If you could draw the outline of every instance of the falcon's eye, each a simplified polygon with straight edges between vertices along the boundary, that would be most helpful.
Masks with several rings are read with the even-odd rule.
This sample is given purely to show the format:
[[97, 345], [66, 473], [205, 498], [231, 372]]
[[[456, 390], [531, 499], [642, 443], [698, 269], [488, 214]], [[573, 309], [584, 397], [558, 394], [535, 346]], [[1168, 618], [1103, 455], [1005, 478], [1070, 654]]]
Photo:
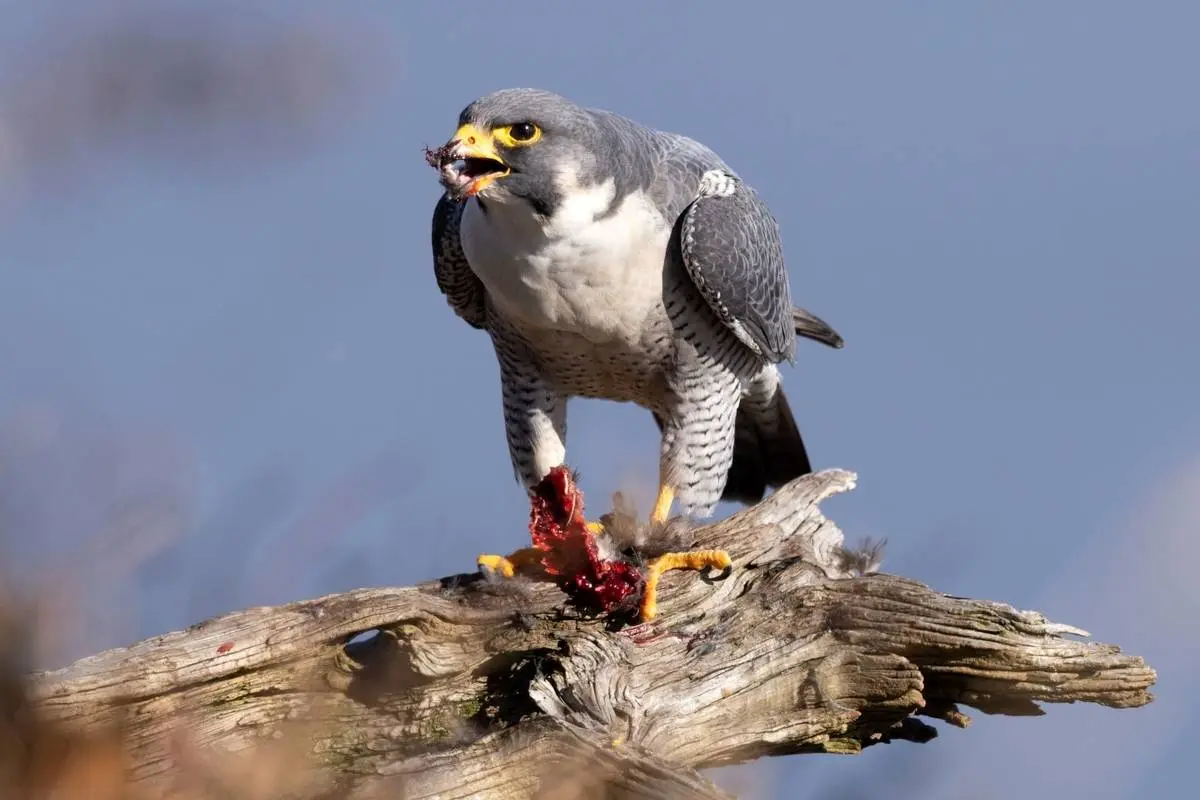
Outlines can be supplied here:
[[535, 125], [526, 122], [516, 124], [510, 127], [509, 132], [513, 139], [517, 141], [527, 141], [533, 138], [537, 133], [537, 129]]
[[541, 138], [542, 131], [536, 124], [528, 122], [521, 122], [495, 129], [495, 135], [498, 141], [502, 146], [513, 147], [526, 146], [532, 144]]

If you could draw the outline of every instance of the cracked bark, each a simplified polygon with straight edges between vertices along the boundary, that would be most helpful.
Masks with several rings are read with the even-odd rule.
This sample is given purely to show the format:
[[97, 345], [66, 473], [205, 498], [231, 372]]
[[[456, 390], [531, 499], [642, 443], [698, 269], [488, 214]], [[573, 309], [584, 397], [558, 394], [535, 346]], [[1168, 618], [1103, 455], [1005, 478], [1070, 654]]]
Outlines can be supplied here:
[[171, 789], [186, 775], [202, 774], [214, 796], [239, 796], [234, 764], [257, 764], [288, 747], [285, 774], [293, 796], [445, 798], [606, 797], [727, 797], [696, 770], [777, 755], [812, 752], [855, 753], [872, 744], [901, 740], [926, 742], [937, 733], [922, 717], [967, 727], [961, 704], [988, 714], [1041, 715], [1040, 703], [1089, 702], [1122, 709], [1147, 704], [1156, 675], [1142, 660], [1109, 645], [1080, 641], [1088, 634], [1003, 604], [946, 596], [914, 581], [886, 574], [860, 574], [846, 558], [840, 531], [818, 512], [820, 500], [853, 487], [854, 474], [831, 470], [797, 480], [754, 507], [695, 531], [697, 547], [727, 549], [735, 564], [730, 578], [712, 583], [691, 572], [670, 573], [662, 580], [659, 618], [647, 626], [621, 628], [571, 613], [555, 586], [519, 580], [495, 583], [473, 572], [409, 588], [360, 590], [277, 607], [247, 609], [33, 676], [33, 696], [45, 715], [64, 724], [93, 730], [119, 724], [133, 781], [154, 793]]

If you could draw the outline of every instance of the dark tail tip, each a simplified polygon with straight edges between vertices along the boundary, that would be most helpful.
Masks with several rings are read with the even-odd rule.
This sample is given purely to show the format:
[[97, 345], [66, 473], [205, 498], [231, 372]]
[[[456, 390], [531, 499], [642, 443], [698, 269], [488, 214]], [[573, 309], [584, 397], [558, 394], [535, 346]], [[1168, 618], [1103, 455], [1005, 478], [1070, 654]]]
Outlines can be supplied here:
[[844, 339], [830, 325], [820, 318], [804, 309], [799, 307], [794, 307], [792, 313], [796, 335], [819, 342], [836, 349], [841, 349], [844, 345]]

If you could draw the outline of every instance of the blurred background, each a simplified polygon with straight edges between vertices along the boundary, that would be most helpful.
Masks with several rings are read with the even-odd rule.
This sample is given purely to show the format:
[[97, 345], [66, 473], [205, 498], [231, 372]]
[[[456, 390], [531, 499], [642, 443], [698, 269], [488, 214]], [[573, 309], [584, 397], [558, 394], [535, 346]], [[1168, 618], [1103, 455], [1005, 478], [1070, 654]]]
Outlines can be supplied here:
[[[1200, 314], [1200, 106], [1195, 102], [1200, 6], [1183, 2], [728, 4], [554, 3], [332, 4], [303, 0], [236, 2], [0, 2], [0, 575], [6, 591], [38, 598], [37, 667], [50, 667], [228, 611], [372, 585], [399, 585], [472, 569], [476, 554], [519, 545], [528, 515], [503, 443], [496, 364], [487, 337], [454, 317], [432, 280], [428, 222], [439, 188], [421, 149], [445, 141], [469, 100], [503, 86], [538, 86], [700, 139], [717, 150], [768, 199], [783, 229], [795, 300], [832, 323], [848, 341], [842, 352], [804, 343], [784, 378], [816, 464], [857, 470], [859, 488], [824, 505], [850, 538], [887, 537], [884, 567], [947, 591], [1035, 608], [1145, 657], [1160, 672], [1156, 703], [1136, 711], [1051, 706], [1045, 719], [984, 719], [928, 744], [869, 748], [860, 758], [800, 756], [713, 771], [716, 781], [751, 798], [855, 798], [910, 793], [932, 798], [1191, 797], [1188, 753], [1197, 729], [1200, 589], [1192, 576], [1200, 547]], [[569, 456], [594, 504], [623, 488], [647, 508], [655, 482], [657, 432], [647, 412], [609, 403], [573, 402]]]

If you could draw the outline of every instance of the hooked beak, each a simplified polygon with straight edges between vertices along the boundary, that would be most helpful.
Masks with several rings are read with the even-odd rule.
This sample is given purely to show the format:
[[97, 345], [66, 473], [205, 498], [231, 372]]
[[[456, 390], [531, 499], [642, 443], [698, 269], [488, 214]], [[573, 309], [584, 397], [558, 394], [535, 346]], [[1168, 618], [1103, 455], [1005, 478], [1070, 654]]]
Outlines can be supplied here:
[[440, 174], [440, 181], [449, 194], [458, 199], [473, 197], [496, 180], [510, 174], [511, 170], [498, 153], [494, 139], [490, 132], [484, 131], [469, 123], [459, 128], [449, 142], [436, 150], [427, 150], [426, 159]]

